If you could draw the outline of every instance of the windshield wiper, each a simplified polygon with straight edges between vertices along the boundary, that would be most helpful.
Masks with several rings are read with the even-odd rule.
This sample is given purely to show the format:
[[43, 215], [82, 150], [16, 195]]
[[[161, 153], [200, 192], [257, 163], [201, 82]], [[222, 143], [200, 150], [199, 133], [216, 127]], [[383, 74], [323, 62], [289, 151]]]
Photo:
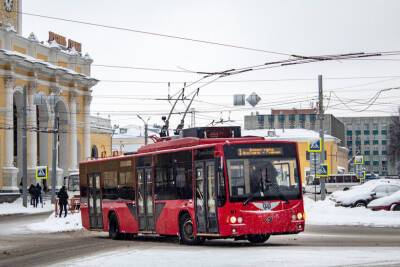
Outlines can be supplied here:
[[253, 199], [255, 199], [253, 198], [257, 195], [252, 193], [251, 193], [249, 197], [243, 202], [243, 204], [245, 207], [248, 203], [249, 202]]

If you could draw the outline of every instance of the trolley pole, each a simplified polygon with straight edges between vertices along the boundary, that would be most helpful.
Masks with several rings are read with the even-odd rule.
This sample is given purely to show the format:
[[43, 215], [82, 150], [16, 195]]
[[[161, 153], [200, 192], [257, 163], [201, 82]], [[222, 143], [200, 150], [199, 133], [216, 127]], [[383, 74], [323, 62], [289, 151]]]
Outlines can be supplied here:
[[[324, 124], [323, 126], [324, 120], [323, 99], [323, 90], [322, 75], [318, 75], [318, 79], [319, 99], [319, 119], [320, 123], [319, 132], [321, 142], [321, 146], [320, 165], [324, 164], [325, 158], [324, 136]], [[321, 201], [325, 199], [325, 178], [321, 176], [320, 181], [321, 197]]]
[[23, 118], [22, 133], [22, 158], [23, 156], [22, 163], [22, 173], [23, 171], [22, 180], [22, 184], [23, 202], [23, 206], [27, 208], [27, 89], [25, 85], [23, 88], [23, 108], [22, 113], [23, 111], [22, 120]]

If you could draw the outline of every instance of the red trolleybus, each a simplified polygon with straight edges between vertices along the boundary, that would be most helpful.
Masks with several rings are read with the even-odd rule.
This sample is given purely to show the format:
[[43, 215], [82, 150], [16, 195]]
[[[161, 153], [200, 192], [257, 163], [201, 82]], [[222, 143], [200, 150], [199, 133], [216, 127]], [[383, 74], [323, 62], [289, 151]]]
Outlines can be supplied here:
[[169, 138], [143, 147], [136, 154], [84, 162], [80, 164], [80, 182], [82, 225], [89, 230], [108, 231], [111, 238], [117, 239], [124, 234], [169, 236], [177, 235], [184, 244], [198, 244], [206, 239], [221, 238], [247, 239], [252, 243], [263, 243], [272, 235], [285, 234], [296, 234], [304, 230], [304, 214], [297, 147], [295, 142], [269, 141], [259, 137], [240, 137], [240, 127], [211, 127], [203, 128], [184, 129], [181, 137], [174, 139]]

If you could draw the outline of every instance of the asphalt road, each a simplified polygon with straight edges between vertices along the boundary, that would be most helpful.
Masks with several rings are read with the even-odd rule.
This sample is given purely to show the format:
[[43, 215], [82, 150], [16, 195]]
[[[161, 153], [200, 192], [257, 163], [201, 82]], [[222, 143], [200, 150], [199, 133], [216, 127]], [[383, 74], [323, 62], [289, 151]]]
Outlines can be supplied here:
[[[106, 233], [97, 232], [79, 231], [64, 233], [41, 234], [21, 232], [16, 234], [7, 233], [6, 229], [14, 225], [20, 225], [46, 219], [48, 214], [40, 215], [12, 216], [0, 217], [0, 266], [40, 266], [54, 264], [101, 252], [130, 247], [141, 250], [160, 247], [174, 248], [180, 245], [176, 238], [139, 238], [115, 241], [108, 238]], [[296, 235], [273, 236], [262, 246], [269, 247], [334, 247], [375, 247], [400, 247], [400, 230], [395, 228], [379, 228], [334, 226], [314, 226], [308, 225], [304, 233]], [[230, 247], [253, 246], [245, 241], [219, 240], [207, 241], [204, 246]], [[202, 249], [201, 245], [198, 249]]]

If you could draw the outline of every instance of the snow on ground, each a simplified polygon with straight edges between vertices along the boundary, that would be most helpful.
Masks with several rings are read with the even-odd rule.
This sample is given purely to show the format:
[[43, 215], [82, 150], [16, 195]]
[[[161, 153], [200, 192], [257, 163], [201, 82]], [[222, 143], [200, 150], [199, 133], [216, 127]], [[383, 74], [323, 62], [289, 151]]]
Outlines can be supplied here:
[[400, 253], [398, 253], [398, 248], [386, 247], [364, 247], [360, 248], [354, 247], [350, 248], [332, 247], [276, 247], [265, 245], [266, 246], [232, 247], [227, 248], [215, 246], [209, 247], [205, 246], [197, 247], [184, 246], [176, 247], [165, 246], [161, 247], [147, 248], [136, 248], [133, 246], [128, 249], [118, 250], [110, 252], [97, 254], [84, 258], [76, 259], [54, 265], [55, 266], [117, 266], [121, 267], [126, 266], [172, 266], [176, 267], [197, 266], [277, 266], [281, 267], [290, 266], [305, 266], [309, 267], [316, 266], [375, 266], [378, 264], [394, 264], [391, 266], [397, 266], [400, 262]]
[[335, 203], [330, 200], [318, 201], [316, 202], [308, 197], [304, 197], [304, 201], [306, 214], [306, 224], [319, 225], [355, 225], [375, 227], [400, 227], [400, 212], [394, 211], [373, 211], [363, 207], [355, 208], [335, 207]]
[[12, 203], [1, 203], [0, 206], [0, 216], [2, 215], [23, 214], [32, 214], [37, 213], [46, 212], [54, 210], [54, 206], [51, 204], [50, 200], [44, 200], [43, 204], [43, 208], [40, 203], [37, 208], [34, 208], [34, 207], [30, 205], [30, 201], [28, 198], [28, 206], [27, 208], [23, 207], [22, 202], [22, 198], [18, 198], [17, 200]]
[[70, 214], [66, 217], [55, 217], [55, 215], [53, 212], [47, 219], [42, 222], [38, 222], [27, 225], [27, 228], [31, 231], [36, 233], [39, 232], [44, 233], [59, 232], [74, 231], [83, 229], [81, 222], [81, 214], [79, 213]]

